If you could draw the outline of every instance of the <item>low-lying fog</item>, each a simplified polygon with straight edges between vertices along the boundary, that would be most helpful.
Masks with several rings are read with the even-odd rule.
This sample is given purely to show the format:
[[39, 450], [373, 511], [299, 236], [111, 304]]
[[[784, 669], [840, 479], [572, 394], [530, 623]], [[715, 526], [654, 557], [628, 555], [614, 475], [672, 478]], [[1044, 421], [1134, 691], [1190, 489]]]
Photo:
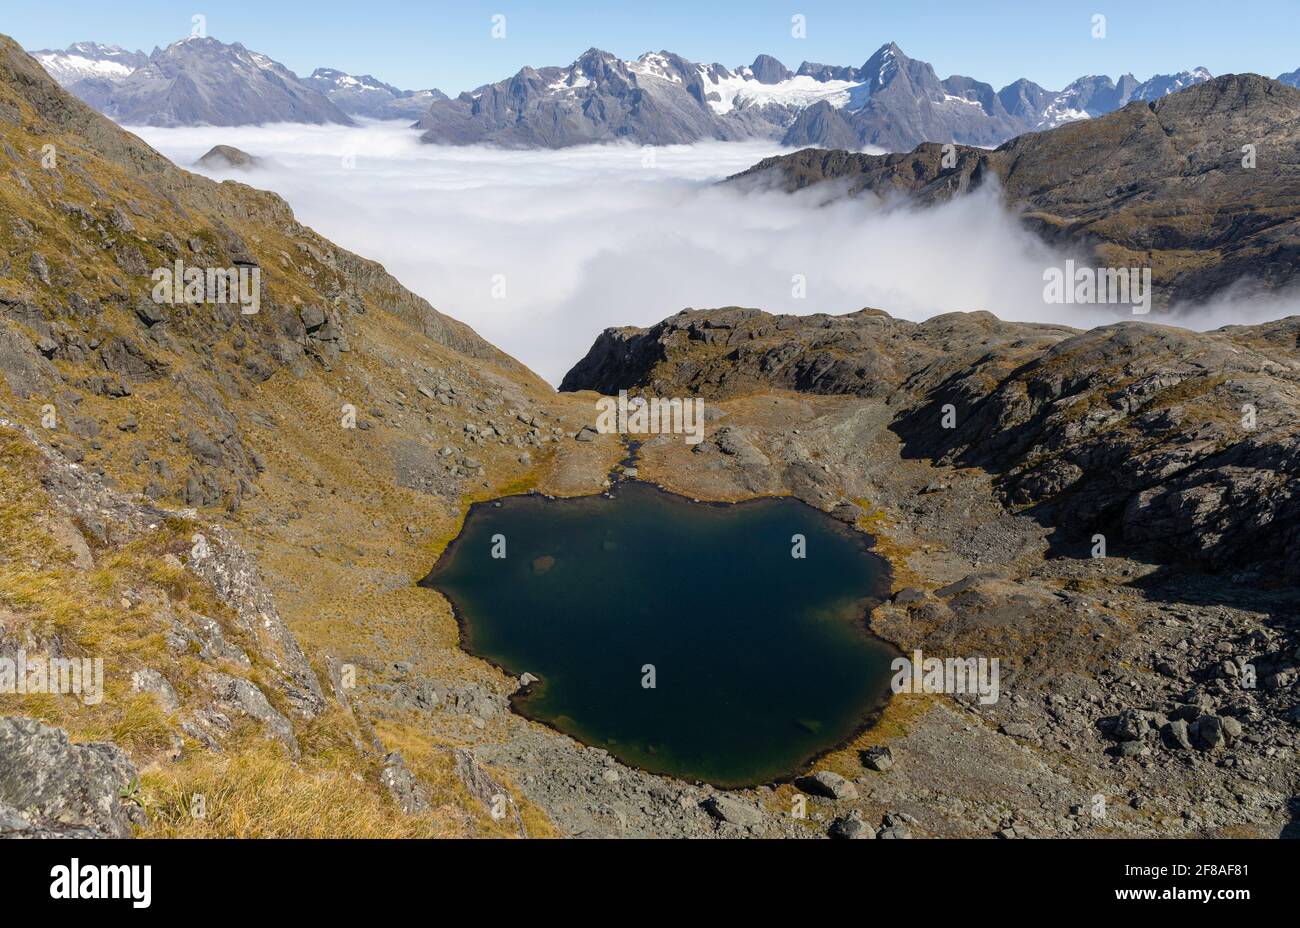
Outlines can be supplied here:
[[[650, 149], [617, 145], [525, 152], [423, 145], [405, 123], [370, 123], [359, 128], [300, 126], [132, 130], [182, 167], [276, 191], [292, 205], [299, 219], [342, 246], [377, 261], [442, 312], [459, 319], [557, 385], [604, 327], [651, 324], [686, 307], [749, 306], [785, 313], [843, 313], [869, 306], [915, 320], [942, 312], [986, 309], [1005, 319], [1056, 321], [1086, 327], [1132, 316], [1094, 307], [1045, 305], [1043, 271], [1065, 260], [1020, 227], [988, 192], [932, 209], [883, 211], [861, 200], [823, 204], [827, 191], [742, 193], [713, 183], [781, 150], [771, 143], [711, 143]], [[1292, 301], [1265, 305], [1222, 302], [1176, 321], [1199, 328], [1258, 321], [1298, 311]], [[266, 161], [257, 170], [212, 172], [191, 165], [215, 144], [230, 144]]]

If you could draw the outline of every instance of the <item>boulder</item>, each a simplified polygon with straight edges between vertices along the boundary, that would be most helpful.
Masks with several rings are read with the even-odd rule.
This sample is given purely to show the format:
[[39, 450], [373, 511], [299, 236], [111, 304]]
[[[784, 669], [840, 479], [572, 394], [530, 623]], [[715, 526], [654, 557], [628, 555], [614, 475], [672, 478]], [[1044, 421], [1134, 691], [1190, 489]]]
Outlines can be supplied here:
[[885, 772], [892, 768], [893, 764], [892, 751], [886, 746], [876, 746], [862, 751], [862, 763], [869, 769], [879, 772]]
[[912, 835], [908, 826], [917, 823], [912, 816], [899, 812], [888, 812], [882, 818], [882, 826], [877, 836], [880, 839], [911, 839]]
[[154, 694], [161, 708], [167, 712], [175, 712], [179, 707], [179, 700], [173, 687], [161, 673], [152, 669], [142, 669], [132, 673], [131, 682], [133, 691]]
[[1222, 721], [1218, 716], [1206, 714], [1200, 717], [1190, 726], [1190, 735], [1192, 743], [1201, 751], [1213, 751], [1225, 745], [1226, 739], [1224, 728]]
[[849, 800], [857, 798], [857, 791], [855, 786], [849, 781], [840, 775], [830, 771], [822, 770], [812, 775], [801, 779], [798, 783], [801, 789], [808, 793], [836, 800]]
[[703, 809], [716, 819], [742, 827], [752, 827], [761, 823], [763, 819], [763, 813], [751, 804], [722, 794], [709, 797], [702, 803]]
[[299, 312], [300, 318], [307, 332], [314, 332], [324, 326], [327, 320], [326, 314], [322, 308], [316, 305], [305, 305], [300, 308]]
[[71, 744], [65, 731], [29, 719], [0, 718], [0, 836], [54, 836], [88, 838], [130, 838], [132, 822], [142, 820], [139, 807], [123, 797], [138, 780], [138, 773], [123, 750], [111, 743]]
[[866, 824], [856, 812], [835, 819], [828, 832], [832, 839], [851, 840], [876, 839], [876, 830]]
[[1010, 722], [1000, 724], [1000, 731], [1005, 735], [1025, 740], [1038, 740], [1039, 736], [1037, 731], [1034, 726], [1028, 723], [1022, 723]]
[[1146, 719], [1134, 710], [1126, 709], [1119, 716], [1114, 725], [1113, 733], [1116, 739], [1122, 742], [1135, 741], [1140, 740], [1148, 729]]
[[1165, 744], [1172, 748], [1183, 750], [1191, 750], [1192, 746], [1189, 735], [1189, 727], [1187, 721], [1180, 719], [1176, 719], [1166, 724], [1161, 730], [1162, 738]]
[[166, 314], [162, 305], [148, 298], [142, 297], [136, 302], [135, 311], [138, 317], [146, 327], [152, 327], [166, 321]]
[[1219, 718], [1225, 737], [1226, 742], [1230, 745], [1243, 735], [1244, 729], [1240, 722], [1234, 718], [1225, 716]]

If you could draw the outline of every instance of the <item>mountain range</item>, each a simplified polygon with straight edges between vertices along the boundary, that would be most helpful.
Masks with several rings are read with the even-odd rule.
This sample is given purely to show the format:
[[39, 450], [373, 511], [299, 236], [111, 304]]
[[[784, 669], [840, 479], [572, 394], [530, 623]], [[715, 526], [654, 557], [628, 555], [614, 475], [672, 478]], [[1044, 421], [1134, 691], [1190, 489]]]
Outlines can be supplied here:
[[349, 115], [380, 119], [401, 119], [418, 120], [434, 102], [447, 99], [446, 95], [436, 89], [412, 91], [400, 89], [368, 75], [351, 75], [331, 68], [318, 68], [302, 82], [317, 90]]
[[[1151, 101], [1211, 78], [1204, 67], [1139, 82], [1133, 75], [1081, 77], [1059, 92], [1022, 79], [1001, 88], [959, 74], [941, 80], [930, 63], [908, 57], [894, 42], [882, 46], [860, 67], [804, 62], [795, 70], [766, 54], [739, 68], [693, 62], [667, 51], [647, 53], [630, 62], [593, 47], [567, 67], [524, 68], [512, 77], [450, 98], [437, 89], [402, 90], [374, 77], [320, 67], [304, 79], [265, 55], [210, 38], [190, 38], [147, 54], [89, 42], [33, 53], [51, 75], [74, 94], [121, 123], [152, 125], [242, 125], [278, 121], [347, 124], [352, 117], [413, 120], [427, 142], [458, 145], [483, 143], [517, 148], [557, 148], [612, 140], [657, 145], [705, 140], [769, 139], [788, 146], [857, 149], [871, 145], [902, 152], [926, 141], [993, 147], [1021, 134], [1110, 113], [1133, 101]], [[1300, 71], [1279, 79], [1300, 84]]]
[[940, 80], [931, 64], [908, 57], [894, 42], [879, 48], [860, 68], [805, 62], [794, 72], [772, 56], [760, 55], [751, 65], [733, 70], [719, 64], [699, 64], [662, 50], [628, 62], [593, 47], [568, 67], [524, 68], [513, 77], [433, 105], [418, 124], [428, 142], [444, 144], [490, 143], [515, 147], [557, 147], [622, 139], [643, 144], [674, 144], [706, 139], [768, 138], [789, 146], [908, 149], [926, 140], [993, 146], [1019, 134], [1108, 113], [1131, 101], [1152, 99], [1210, 78], [1204, 68], [1141, 82], [1127, 74], [1116, 82], [1107, 77], [1087, 76], [1056, 93], [1023, 79], [997, 91], [990, 85], [962, 75]]
[[[1101, 117], [1015, 138], [993, 151], [959, 145], [946, 165], [942, 147], [930, 142], [906, 154], [873, 155], [812, 149], [768, 159], [729, 181], [742, 187], [777, 185], [791, 191], [834, 180], [836, 194], [934, 204], [994, 182], [1015, 216], [1046, 240], [1088, 253], [1105, 267], [1151, 267], [1158, 304], [1197, 303], [1230, 286], [1240, 293], [1281, 289], [1295, 280], [1300, 257], [1300, 90], [1257, 75], [1225, 75], [1148, 103], [1136, 102]], [[1243, 142], [1256, 145], [1253, 163], [1242, 153]]]
[[367, 75], [357, 76], [322, 67], [305, 79], [266, 55], [208, 37], [190, 37], [148, 54], [90, 42], [78, 43], [64, 50], [42, 50], [31, 53], [60, 84], [101, 112], [124, 124], [160, 126], [234, 126], [280, 122], [352, 124], [351, 116], [387, 119], [417, 119], [433, 101], [446, 98], [437, 90], [403, 91]]

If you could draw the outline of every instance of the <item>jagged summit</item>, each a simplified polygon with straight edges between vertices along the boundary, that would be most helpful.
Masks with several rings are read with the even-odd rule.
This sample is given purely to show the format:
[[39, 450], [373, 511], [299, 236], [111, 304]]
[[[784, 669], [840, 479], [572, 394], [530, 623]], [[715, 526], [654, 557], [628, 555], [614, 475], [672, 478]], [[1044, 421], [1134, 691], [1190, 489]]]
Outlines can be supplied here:
[[911, 58], [893, 41], [881, 45], [860, 67], [829, 65], [805, 61], [793, 71], [775, 57], [760, 53], [749, 66], [694, 63], [668, 51], [649, 52], [627, 63], [602, 50], [590, 49], [568, 67], [522, 68], [514, 77], [434, 105], [419, 123], [427, 141], [442, 144], [490, 143], [511, 147], [557, 147], [605, 141], [671, 144], [707, 139], [769, 138], [790, 146], [910, 148], [925, 140], [993, 146], [1022, 133], [1109, 113], [1133, 99], [1152, 99], [1207, 78], [1204, 70], [1156, 77], [1142, 85], [1129, 74], [1116, 82], [1106, 77], [1083, 78], [1059, 93], [1022, 80], [998, 91], [974, 78], [956, 75], [942, 81], [927, 62]]

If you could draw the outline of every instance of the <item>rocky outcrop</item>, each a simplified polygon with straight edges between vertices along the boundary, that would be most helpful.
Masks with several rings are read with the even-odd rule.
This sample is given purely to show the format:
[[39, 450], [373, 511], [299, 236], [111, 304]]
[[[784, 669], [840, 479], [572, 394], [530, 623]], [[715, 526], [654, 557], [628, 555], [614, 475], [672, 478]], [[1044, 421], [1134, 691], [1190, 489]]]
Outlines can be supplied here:
[[[324, 708], [325, 700], [318, 680], [294, 638], [280, 618], [272, 595], [262, 581], [254, 561], [220, 527], [211, 526], [205, 536], [197, 534], [186, 565], [190, 570], [209, 583], [224, 603], [233, 609], [247, 633], [264, 642], [263, 658], [271, 662], [280, 675], [283, 691], [293, 707], [302, 717], [312, 718]], [[287, 731], [278, 723], [272, 727], [276, 736], [291, 742], [292, 728]], [[264, 713], [250, 713], [265, 721]], [[247, 705], [249, 701], [241, 696], [240, 702]]]
[[1116, 551], [1127, 547], [1216, 569], [1271, 565], [1290, 574], [1295, 564], [1286, 554], [1297, 543], [1300, 386], [1300, 324], [1294, 319], [1203, 334], [1144, 323], [1121, 323], [1082, 333], [1065, 327], [1001, 322], [988, 313], [950, 314], [911, 324], [872, 310], [843, 316], [773, 317], [753, 309], [682, 312], [648, 329], [609, 329], [566, 377], [562, 388], [727, 398], [779, 388], [820, 395], [850, 395], [883, 399], [894, 409], [894, 426], [908, 455], [960, 466], [978, 466], [996, 474], [1004, 502], [1058, 527], [1059, 545], [1088, 545], [1101, 533]]
[[1020, 352], [1050, 345], [1077, 331], [1058, 325], [1003, 323], [989, 313], [949, 314], [918, 323], [895, 319], [872, 308], [842, 316], [783, 316], [743, 307], [710, 310], [685, 310], [647, 329], [619, 328], [604, 331], [584, 358], [565, 375], [560, 390], [592, 390], [611, 395], [622, 389], [660, 395], [694, 394], [718, 400], [774, 387], [826, 395], [888, 396], [932, 360], [950, 364], [963, 357], [971, 361], [999, 345]]
[[196, 166], [218, 171], [239, 170], [249, 170], [261, 165], [261, 159], [232, 146], [226, 145], [216, 145], [195, 162]]
[[405, 814], [412, 815], [420, 815], [428, 812], [430, 808], [429, 791], [406, 765], [400, 752], [391, 752], [384, 758], [384, 766], [380, 776], [381, 783]]
[[300, 754], [292, 723], [272, 706], [263, 692], [249, 680], [217, 672], [208, 672], [203, 680], [221, 708], [238, 716], [246, 716], [261, 725], [267, 737], [281, 741], [294, 757]]
[[471, 797], [477, 802], [496, 820], [508, 820], [521, 836], [527, 836], [519, 809], [509, 791], [480, 764], [473, 751], [458, 748], [453, 750], [453, 770]]
[[[302, 718], [314, 718], [326, 705], [319, 682], [296, 641], [279, 616], [273, 596], [262, 581], [255, 562], [222, 526], [208, 525], [193, 533], [185, 567], [208, 585], [237, 616], [243, 632], [263, 645], [259, 655], [277, 674], [285, 696]], [[99, 476], [73, 464], [23, 424], [0, 417], [0, 429], [10, 429], [23, 435], [41, 457], [44, 467], [42, 482], [56, 509], [82, 526], [98, 544], [123, 545], [146, 536], [166, 521], [185, 517], [181, 514], [158, 508], [142, 497], [131, 498], [111, 488]], [[205, 631], [207, 640], [198, 646], [201, 655], [206, 647], [211, 658], [247, 657], [226, 642], [218, 624], [210, 621], [212, 628]]]
[[126, 838], [132, 835], [131, 823], [143, 821], [141, 808], [127, 797], [137, 782], [137, 772], [123, 751], [112, 743], [70, 744], [66, 732], [29, 719], [0, 718], [0, 838]]
[[[1294, 337], [1299, 324], [1295, 318], [1258, 327], [1237, 327], [1206, 335], [1139, 323], [1108, 326], [1067, 338], [1009, 373], [993, 359], [956, 372], [927, 390], [916, 406], [898, 417], [895, 427], [912, 454], [993, 471], [1009, 505], [1028, 508], [1083, 551], [1101, 534], [1114, 551], [1125, 546], [1216, 569], [1247, 566], [1294, 575], [1295, 563], [1288, 553], [1300, 539], [1295, 524], [1300, 512], [1300, 431], [1297, 427], [1300, 393]], [[951, 410], [951, 427], [945, 427], [944, 409]], [[1277, 347], [1283, 331], [1290, 348]]]

